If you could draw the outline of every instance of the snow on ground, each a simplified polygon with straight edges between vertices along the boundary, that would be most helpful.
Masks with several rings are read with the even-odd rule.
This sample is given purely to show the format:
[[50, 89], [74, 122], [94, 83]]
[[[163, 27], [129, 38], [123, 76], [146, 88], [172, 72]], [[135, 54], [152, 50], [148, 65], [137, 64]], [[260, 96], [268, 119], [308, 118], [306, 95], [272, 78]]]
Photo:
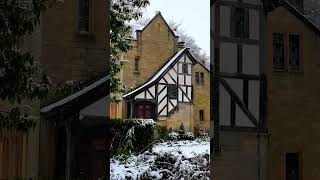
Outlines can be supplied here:
[[171, 141], [155, 144], [151, 152], [147, 151], [137, 156], [130, 156], [125, 162], [118, 159], [111, 159], [110, 166], [111, 176], [111, 180], [116, 180], [131, 179], [135, 180], [150, 179], [209, 179], [209, 153], [210, 143], [208, 139], [204, 140], [197, 139], [193, 141], [186, 140], [184, 141]]

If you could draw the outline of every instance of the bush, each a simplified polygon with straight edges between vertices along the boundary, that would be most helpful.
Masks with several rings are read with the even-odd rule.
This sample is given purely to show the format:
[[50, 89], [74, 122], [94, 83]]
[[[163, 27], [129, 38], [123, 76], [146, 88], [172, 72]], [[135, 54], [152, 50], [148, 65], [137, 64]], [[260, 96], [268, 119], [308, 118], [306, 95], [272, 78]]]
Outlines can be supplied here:
[[136, 154], [146, 150], [151, 150], [154, 140], [154, 124], [155, 124], [153, 120], [131, 119], [127, 119], [125, 120], [111, 120], [110, 125], [114, 132], [111, 152], [111, 156], [122, 155], [127, 155], [132, 153]]
[[168, 135], [168, 139], [171, 140], [178, 140], [179, 138], [179, 134], [175, 132], [170, 132]]
[[168, 139], [168, 135], [170, 131], [164, 126], [156, 125], [155, 130], [156, 128], [157, 138], [157, 139], [165, 141], [169, 140]]

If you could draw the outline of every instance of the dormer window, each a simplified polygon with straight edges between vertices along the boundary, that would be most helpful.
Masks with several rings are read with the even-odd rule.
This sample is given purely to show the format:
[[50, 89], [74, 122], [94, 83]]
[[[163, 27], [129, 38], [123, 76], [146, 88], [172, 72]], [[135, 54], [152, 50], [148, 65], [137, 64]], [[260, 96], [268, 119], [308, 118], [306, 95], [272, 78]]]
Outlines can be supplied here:
[[79, 0], [78, 13], [78, 31], [81, 32], [89, 32], [89, 0]]

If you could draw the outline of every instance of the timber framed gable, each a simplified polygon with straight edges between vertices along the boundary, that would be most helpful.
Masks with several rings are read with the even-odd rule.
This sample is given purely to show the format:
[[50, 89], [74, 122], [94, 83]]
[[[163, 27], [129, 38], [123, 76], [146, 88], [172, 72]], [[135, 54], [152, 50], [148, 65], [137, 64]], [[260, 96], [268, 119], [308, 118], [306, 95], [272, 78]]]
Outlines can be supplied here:
[[170, 59], [144, 84], [132, 91], [123, 96], [126, 99], [130, 101], [149, 101], [155, 103], [156, 107], [156, 117], [160, 116], [169, 117], [175, 111], [179, 109], [179, 103], [192, 103], [193, 94], [192, 75], [192, 66], [197, 63], [199, 63], [190, 53], [186, 47], [178, 52]]

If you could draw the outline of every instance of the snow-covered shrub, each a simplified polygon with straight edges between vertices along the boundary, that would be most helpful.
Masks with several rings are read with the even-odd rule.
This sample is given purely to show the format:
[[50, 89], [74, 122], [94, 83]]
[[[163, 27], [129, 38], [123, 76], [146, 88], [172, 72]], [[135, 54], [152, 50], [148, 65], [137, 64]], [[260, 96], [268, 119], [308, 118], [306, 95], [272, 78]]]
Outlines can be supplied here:
[[193, 133], [191, 132], [186, 132], [183, 137], [184, 140], [194, 140], [194, 138], [195, 138]]
[[179, 134], [175, 132], [170, 132], [168, 135], [168, 139], [171, 140], [178, 140], [179, 138]]
[[170, 131], [164, 126], [156, 125], [155, 130], [156, 128], [156, 138], [160, 140], [167, 141], [168, 139], [168, 135]]
[[127, 119], [125, 120], [112, 120], [110, 125], [115, 133], [113, 138], [114, 138], [112, 145], [111, 154], [113, 156], [123, 154], [139, 153], [146, 150], [151, 149], [154, 141], [154, 129], [155, 121], [148, 119], [149, 120], [137, 119]]
[[185, 135], [185, 130], [184, 125], [182, 122], [178, 131], [180, 137], [183, 137], [184, 133]]

